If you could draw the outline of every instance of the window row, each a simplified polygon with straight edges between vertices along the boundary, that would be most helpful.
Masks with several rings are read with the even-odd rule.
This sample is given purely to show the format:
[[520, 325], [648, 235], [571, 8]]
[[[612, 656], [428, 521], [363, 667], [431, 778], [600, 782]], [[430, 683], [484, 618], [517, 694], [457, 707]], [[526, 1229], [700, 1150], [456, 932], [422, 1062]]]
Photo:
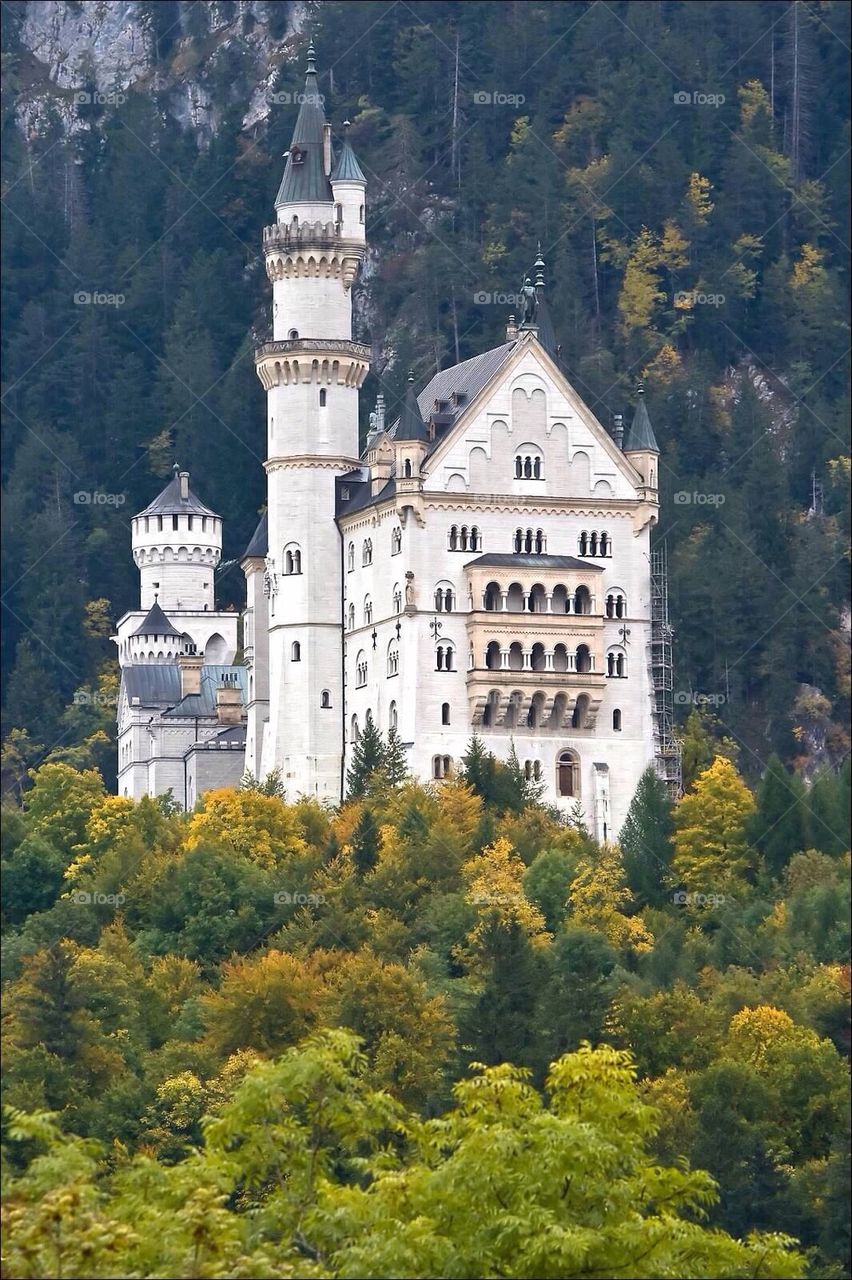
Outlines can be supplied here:
[[[184, 517], [176, 514], [166, 517], [162, 515], [141, 517], [134, 521], [135, 532], [140, 532], [138, 525], [144, 519], [144, 532], [156, 531], [161, 533], [167, 526], [172, 531], [177, 531], [184, 527], [189, 531], [199, 530], [205, 533], [208, 529], [208, 519], [213, 532], [216, 528], [216, 521], [214, 517], [188, 515]], [[169, 523], [164, 527], [164, 520]], [[183, 519], [185, 524], [180, 523]]]
[[[567, 693], [560, 692], [553, 699], [550, 714], [545, 714], [549, 697], [542, 691], [536, 692], [531, 699], [525, 718], [522, 711], [523, 697], [513, 692], [507, 699], [497, 690], [492, 690], [489, 694], [482, 712], [482, 725], [487, 728], [502, 727], [500, 728], [558, 729], [563, 728], [569, 702]], [[576, 699], [571, 714], [571, 729], [583, 730], [591, 727], [590, 708], [591, 700], [587, 694], [580, 694]]]
[[521, 451], [515, 455], [515, 479], [530, 479], [539, 480], [543, 479], [543, 458], [540, 451], [534, 446], [523, 446]]
[[610, 535], [606, 532], [591, 531], [593, 532], [582, 531], [579, 537], [578, 547], [580, 556], [601, 557], [612, 556], [612, 543]]
[[[390, 733], [396, 733], [398, 730], [398, 715], [396, 702], [392, 701], [389, 706], [388, 715], [388, 729]], [[360, 738], [361, 734], [359, 722], [357, 714], [352, 714], [350, 722], [350, 743], [355, 746]], [[365, 719], [371, 718], [371, 710], [368, 708]]]
[[593, 607], [593, 597], [588, 587], [582, 585], [572, 591], [563, 584], [557, 584], [548, 591], [542, 584], [536, 584], [527, 591], [520, 583], [514, 582], [504, 589], [500, 583], [490, 581], [483, 594], [483, 608], [487, 611], [591, 615]]
[[482, 542], [480, 530], [475, 526], [471, 527], [452, 525], [448, 533], [448, 549], [452, 551], [473, 552], [482, 550]]
[[516, 554], [526, 553], [541, 554], [546, 553], [546, 536], [541, 529], [534, 530], [517, 528], [515, 532], [513, 542], [513, 549]]
[[592, 673], [595, 668], [594, 657], [588, 645], [582, 643], [570, 652], [564, 644], [557, 644], [552, 651], [546, 650], [544, 644], [538, 643], [526, 650], [519, 641], [503, 648], [496, 639], [487, 645], [484, 664], [487, 670], [500, 670], [544, 672], [549, 671], [568, 673], [574, 672], [582, 674]]

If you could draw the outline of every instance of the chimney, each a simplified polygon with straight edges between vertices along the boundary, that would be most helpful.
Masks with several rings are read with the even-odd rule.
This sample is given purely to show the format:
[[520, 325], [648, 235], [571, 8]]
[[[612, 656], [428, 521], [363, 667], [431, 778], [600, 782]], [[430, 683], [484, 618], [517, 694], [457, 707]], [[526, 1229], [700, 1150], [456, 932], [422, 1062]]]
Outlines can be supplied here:
[[377, 395], [375, 413], [376, 411], [376, 424], [375, 428], [377, 433], [385, 431], [385, 399], [383, 393], [379, 392]]
[[181, 500], [187, 500], [189, 493], [189, 473], [185, 471], [179, 473], [179, 492]]
[[242, 717], [242, 700], [240, 687], [235, 683], [226, 682], [218, 687], [216, 693], [216, 701], [217, 719], [219, 724], [229, 726], [240, 725]]
[[613, 416], [613, 421], [612, 436], [614, 441], [620, 450], [623, 446], [624, 429], [623, 420], [623, 415], [618, 413]]
[[506, 330], [506, 342], [513, 341], [518, 337], [518, 331], [515, 315], [510, 315]]
[[325, 122], [323, 126], [323, 164], [326, 177], [331, 175], [332, 167], [331, 123]]
[[201, 678], [203, 663], [203, 656], [198, 654], [195, 645], [188, 645], [183, 653], [178, 656], [177, 663], [180, 674], [181, 697], [200, 694]]

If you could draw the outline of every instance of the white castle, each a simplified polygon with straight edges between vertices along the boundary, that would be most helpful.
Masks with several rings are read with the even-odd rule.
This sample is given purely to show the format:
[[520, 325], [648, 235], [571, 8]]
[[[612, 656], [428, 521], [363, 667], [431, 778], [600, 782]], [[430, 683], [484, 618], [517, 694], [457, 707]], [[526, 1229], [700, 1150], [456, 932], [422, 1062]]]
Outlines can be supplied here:
[[366, 179], [347, 140], [335, 156], [310, 49], [305, 89], [276, 204], [276, 223], [263, 231], [264, 256], [273, 294], [273, 338], [256, 351], [257, 372], [267, 393], [268, 508], [241, 560], [248, 592], [243, 624], [243, 665], [235, 665], [238, 615], [214, 610], [213, 580], [221, 552], [221, 519], [194, 497], [182, 472], [133, 523], [133, 551], [142, 579], [141, 611], [122, 617], [116, 637], [123, 671], [119, 713], [119, 791], [135, 797], [169, 790], [188, 808], [209, 787], [279, 770], [290, 799], [302, 793], [338, 804], [355, 745], [369, 715], [384, 734], [396, 730], [415, 778], [451, 778], [475, 732], [498, 758], [514, 749], [528, 776], [544, 782], [546, 799], [567, 810], [579, 806], [598, 839], [616, 838], [643, 770], [661, 755], [653, 673], [650, 534], [658, 513], [658, 448], [641, 393], [625, 438], [601, 425], [561, 369], [545, 296], [544, 265], [540, 253], [502, 345], [436, 374], [418, 391], [412, 379], [397, 421], [387, 424], [380, 395], [363, 454], [359, 448], [359, 390], [369, 369], [370, 347], [352, 339], [351, 289], [365, 254]]

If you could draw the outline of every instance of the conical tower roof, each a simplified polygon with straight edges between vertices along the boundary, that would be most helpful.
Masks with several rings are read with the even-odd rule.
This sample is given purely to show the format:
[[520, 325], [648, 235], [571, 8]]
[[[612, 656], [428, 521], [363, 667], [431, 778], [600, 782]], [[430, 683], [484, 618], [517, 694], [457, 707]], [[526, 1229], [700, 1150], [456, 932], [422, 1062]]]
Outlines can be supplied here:
[[639, 387], [637, 393], [637, 402], [633, 420], [627, 432], [623, 447], [624, 453], [641, 451], [659, 453], [659, 449], [645, 403], [644, 388]]
[[[179, 466], [175, 463], [172, 478], [162, 492], [138, 515], [197, 514], [219, 518], [217, 514], [205, 505], [188, 487], [189, 474], [180, 472]], [[181, 476], [186, 475], [186, 497], [182, 496]]]
[[344, 121], [345, 132], [343, 145], [332, 171], [331, 181], [356, 181], [366, 183], [366, 179], [348, 139], [349, 121]]
[[276, 207], [292, 203], [333, 203], [333, 194], [324, 166], [324, 134], [325, 116], [316, 73], [314, 47], [312, 41], [308, 50], [308, 63], [304, 92], [294, 130], [285, 170], [275, 203]]
[[409, 376], [408, 389], [399, 421], [393, 437], [396, 442], [418, 440], [428, 443], [429, 437], [428, 431], [420, 413], [417, 397], [414, 386], [414, 377], [412, 372]]
[[139, 626], [132, 634], [136, 636], [171, 636], [180, 637], [182, 633], [175, 628], [156, 601], [154, 602], [145, 618]]

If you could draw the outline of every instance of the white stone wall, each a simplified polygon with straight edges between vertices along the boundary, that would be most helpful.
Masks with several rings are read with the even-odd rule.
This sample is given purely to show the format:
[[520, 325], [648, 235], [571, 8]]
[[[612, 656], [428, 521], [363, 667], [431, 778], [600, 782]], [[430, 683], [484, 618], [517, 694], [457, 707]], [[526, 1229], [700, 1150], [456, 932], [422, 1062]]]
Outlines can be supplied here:
[[173, 610], [213, 611], [214, 606], [214, 571], [221, 558], [222, 538], [222, 522], [218, 517], [195, 515], [138, 516], [133, 519], [133, 555], [140, 572], [140, 600], [142, 609], [147, 611], [156, 599], [166, 614]]
[[247, 594], [247, 602], [244, 616], [244, 653], [248, 674], [247, 697], [247, 729], [245, 759], [245, 769], [257, 777], [260, 773], [263, 727], [269, 716], [269, 625], [267, 603], [263, 582], [263, 562], [255, 559], [244, 562]]
[[[175, 628], [189, 637], [199, 653], [205, 655], [209, 651], [206, 661], [213, 665], [228, 665], [232, 663], [237, 647], [238, 613], [229, 611], [208, 611], [175, 610], [168, 611], [163, 608]], [[150, 645], [141, 643], [142, 638], [130, 639], [147, 614], [147, 609], [128, 611], [119, 621], [114, 639], [118, 646], [120, 666], [136, 662], [157, 660], [156, 656], [162, 649], [166, 661], [168, 644]], [[172, 653], [181, 651], [177, 638], [172, 637]], [[153, 660], [147, 655], [154, 653]]]

